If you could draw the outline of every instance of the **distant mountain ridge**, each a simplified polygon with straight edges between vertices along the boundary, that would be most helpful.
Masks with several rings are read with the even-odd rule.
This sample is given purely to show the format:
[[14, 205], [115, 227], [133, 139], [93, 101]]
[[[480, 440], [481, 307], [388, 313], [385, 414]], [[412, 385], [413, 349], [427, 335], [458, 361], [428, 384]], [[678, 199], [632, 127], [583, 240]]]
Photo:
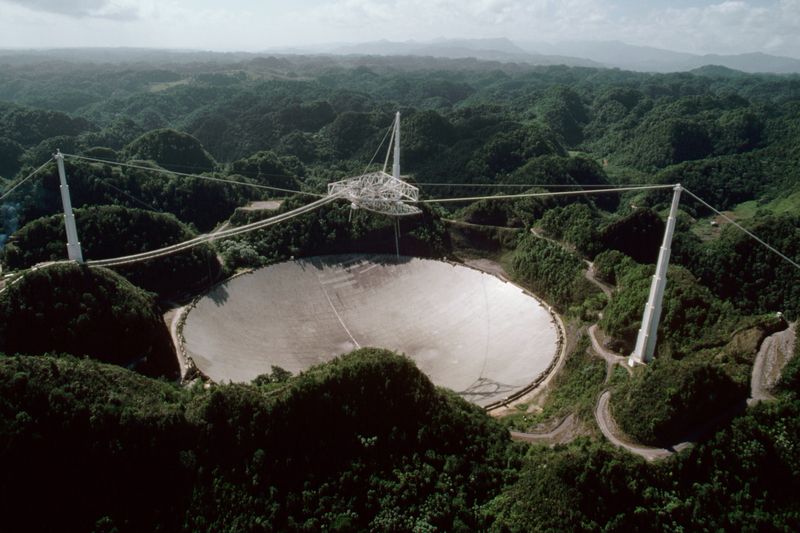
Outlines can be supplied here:
[[[756, 52], [730, 55], [708, 54], [703, 55], [628, 44], [618, 41], [566, 41], [555, 44], [535, 41], [515, 42], [506, 38], [485, 39], [438, 39], [430, 41], [395, 41], [383, 40], [359, 43], [333, 43], [292, 47], [274, 47], [257, 52], [216, 52], [208, 50], [195, 50], [124, 48], [0, 49], [0, 63], [11, 64], [38, 63], [52, 61], [111, 63], [143, 62], [178, 63], [217, 61], [228, 63], [251, 60], [267, 54], [280, 57], [299, 56], [328, 56], [332, 61], [335, 56], [391, 56], [407, 58], [429, 58], [449, 60], [462, 60], [467, 59], [533, 66], [565, 65], [573, 67], [614, 68], [633, 71], [661, 73], [694, 71], [710, 65], [746, 73], [787, 74], [800, 74], [800, 59]], [[703, 75], [712, 75], [713, 70], [704, 70]]]
[[662, 73], [688, 71], [708, 65], [716, 65], [748, 73], [768, 73], [779, 74], [800, 73], [800, 59], [771, 55], [759, 52], [730, 55], [708, 54], [703, 55], [628, 44], [618, 41], [567, 41], [555, 44], [539, 42], [516, 42], [505, 38], [489, 39], [440, 39], [433, 41], [379, 41], [312, 47], [306, 51], [351, 55], [402, 55], [453, 58], [473, 57], [477, 59], [543, 65], [563, 64], [571, 66], [619, 68], [625, 70]]
[[407, 41], [399, 42], [385, 40], [343, 45], [324, 51], [328, 53], [350, 55], [402, 55], [439, 57], [453, 59], [467, 58], [471, 57], [482, 60], [527, 63], [537, 65], [549, 65], [564, 64], [569, 66], [604, 67], [599, 63], [589, 59], [564, 56], [557, 54], [542, 54], [525, 50], [507, 38], [495, 39], [441, 39], [430, 42]]
[[777, 74], [800, 73], [800, 60], [794, 58], [770, 55], [759, 52], [730, 55], [708, 54], [703, 55], [672, 51], [653, 47], [632, 45], [617, 41], [570, 41], [554, 44], [537, 42], [521, 43], [523, 49], [545, 53], [555, 53], [584, 58], [600, 63], [608, 67], [628, 70], [650, 72], [676, 72], [693, 70], [708, 65], [716, 65], [748, 73], [770, 73]]

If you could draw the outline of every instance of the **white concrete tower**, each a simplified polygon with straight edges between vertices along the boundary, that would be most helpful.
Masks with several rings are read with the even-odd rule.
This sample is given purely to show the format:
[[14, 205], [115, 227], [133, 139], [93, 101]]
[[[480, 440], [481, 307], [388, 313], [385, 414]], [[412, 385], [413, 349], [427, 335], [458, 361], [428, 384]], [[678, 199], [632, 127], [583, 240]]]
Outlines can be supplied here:
[[63, 160], [63, 156], [58, 149], [54, 157], [57, 165], [60, 182], [60, 190], [64, 212], [64, 216], [67, 239], [67, 250], [69, 260], [73, 260], [83, 264], [83, 257], [76, 226], [75, 219], [72, 208], [68, 184], [67, 185]]
[[393, 170], [392, 174], [395, 179], [400, 179], [400, 112], [398, 111], [395, 118], [394, 136], [393, 164]]
[[674, 232], [680, 196], [682, 188], [678, 183], [674, 188], [672, 203], [667, 221], [662, 245], [659, 254], [655, 273], [652, 279], [648, 300], [645, 306], [641, 325], [633, 353], [629, 357], [628, 364], [632, 366], [637, 363], [649, 363], [653, 358], [657, 337], [657, 330], [661, 314], [672, 240]]

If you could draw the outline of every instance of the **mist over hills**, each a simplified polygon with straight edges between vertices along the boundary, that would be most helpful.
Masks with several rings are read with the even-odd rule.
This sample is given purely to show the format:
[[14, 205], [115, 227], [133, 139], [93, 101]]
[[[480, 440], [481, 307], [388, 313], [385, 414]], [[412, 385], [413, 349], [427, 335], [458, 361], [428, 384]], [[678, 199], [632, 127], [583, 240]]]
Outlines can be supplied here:
[[628, 44], [618, 41], [566, 41], [554, 44], [534, 41], [517, 43], [507, 38], [489, 39], [440, 39], [428, 42], [412, 41], [401, 42], [384, 40], [360, 43], [322, 45], [300, 49], [293, 49], [295, 53], [322, 53], [352, 55], [402, 55], [459, 58], [473, 57], [477, 59], [543, 65], [563, 64], [570, 66], [617, 68], [625, 70], [648, 72], [673, 72], [688, 71], [707, 65], [716, 65], [751, 73], [766, 73], [783, 74], [800, 72], [800, 60], [788, 57], [770, 55], [759, 52], [731, 55], [708, 54], [702, 55]]
[[259, 52], [219, 52], [207, 50], [138, 48], [125, 47], [108, 48], [10, 49], [0, 50], [0, 63], [12, 64], [37, 63], [49, 61], [112, 63], [146, 62], [157, 63], [181, 63], [204, 62], [230, 63], [250, 60], [266, 54], [281, 56], [324, 56], [350, 59], [369, 56], [386, 56], [459, 60], [470, 59], [510, 64], [543, 66], [564, 65], [573, 67], [614, 68], [631, 71], [664, 73], [689, 71], [712, 65], [749, 73], [790, 74], [800, 73], [800, 59], [755, 52], [732, 55], [707, 54], [701, 55], [644, 46], [631, 45], [618, 41], [569, 41], [550, 43], [534, 41], [516, 42], [506, 38], [485, 39], [438, 39], [430, 41], [393, 41], [385, 40], [357, 43], [332, 43], [294, 47], [269, 48]]
[[637, 71], [658, 72], [675, 72], [692, 70], [707, 65], [716, 65], [751, 73], [773, 73], [780, 74], [800, 72], [800, 60], [792, 58], [771, 55], [758, 52], [732, 55], [707, 54], [703, 55], [672, 51], [653, 47], [632, 45], [617, 41], [568, 41], [555, 44], [536, 42], [525, 43], [523, 48], [548, 54], [555, 53], [589, 59], [608, 67]]

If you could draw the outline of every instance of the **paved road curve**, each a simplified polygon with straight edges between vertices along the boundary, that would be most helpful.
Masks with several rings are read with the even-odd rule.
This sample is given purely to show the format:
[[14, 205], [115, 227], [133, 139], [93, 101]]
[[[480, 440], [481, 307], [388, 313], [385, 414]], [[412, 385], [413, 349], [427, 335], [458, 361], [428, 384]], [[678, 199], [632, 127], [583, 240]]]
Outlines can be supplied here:
[[599, 427], [604, 436], [614, 445], [625, 449], [650, 461], [666, 458], [692, 445], [690, 442], [684, 442], [679, 444], [670, 449], [650, 447], [634, 444], [626, 441], [611, 416], [609, 407], [610, 391], [604, 391], [600, 396], [595, 412], [595, 417]]

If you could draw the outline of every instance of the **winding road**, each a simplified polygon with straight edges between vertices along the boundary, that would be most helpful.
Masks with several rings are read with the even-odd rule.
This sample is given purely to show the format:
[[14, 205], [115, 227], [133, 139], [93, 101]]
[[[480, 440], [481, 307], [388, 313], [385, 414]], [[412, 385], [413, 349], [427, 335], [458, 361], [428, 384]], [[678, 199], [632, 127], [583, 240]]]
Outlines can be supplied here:
[[632, 369], [627, 363], [627, 358], [609, 350], [604, 347], [598, 338], [597, 333], [597, 324], [592, 324], [588, 329], [588, 331], [592, 347], [594, 353], [606, 361], [607, 365], [606, 383], [610, 380], [612, 370], [614, 365], [619, 365], [626, 369], [629, 374], [632, 374]]
[[511, 439], [517, 441], [533, 443], [546, 443], [550, 444], [563, 443], [567, 442], [573, 439], [579, 430], [578, 424], [574, 414], [570, 414], [557, 424], [554, 428], [544, 432], [528, 432], [510, 431]]
[[[784, 365], [792, 357], [796, 339], [796, 322], [789, 325], [787, 329], [769, 336], [763, 340], [753, 366], [751, 381], [751, 399], [747, 402], [751, 404], [774, 399], [769, 390], [777, 383]], [[595, 419], [602, 433], [609, 442], [649, 461], [653, 461], [666, 458], [691, 446], [692, 442], [686, 441], [667, 448], [650, 447], [634, 443], [618, 427], [612, 417], [609, 406], [610, 390], [605, 390], [599, 395], [595, 410]], [[606, 384], [610, 379], [614, 365], [620, 365], [632, 375], [632, 368], [628, 366], [626, 357], [606, 349], [598, 337], [597, 323], [588, 328], [592, 352], [607, 362]], [[563, 437], [574, 424], [571, 415], [551, 430], [541, 433], [531, 433], [511, 432], [512, 439], [529, 442], [552, 442]], [[613, 294], [614, 288], [596, 278], [593, 263], [586, 261], [587, 267], [585, 278], [596, 285], [610, 299]], [[537, 237], [562, 246], [564, 245], [531, 229], [531, 233]], [[735, 405], [728, 412], [720, 414], [718, 419], [735, 412]]]
[[171, 337], [174, 345], [180, 369], [181, 382], [184, 378], [185, 380], [188, 374], [189, 366], [184, 354], [181, 341], [180, 341], [178, 333], [178, 325], [188, 305], [184, 305], [170, 310], [164, 317], [168, 323]]
[[614, 445], [625, 449], [650, 461], [666, 458], [692, 445], [690, 442], [683, 442], [668, 449], [643, 446], [629, 442], [619, 429], [611, 416], [609, 407], [610, 391], [606, 390], [600, 396], [595, 411], [595, 418], [601, 431], [610, 443]]

